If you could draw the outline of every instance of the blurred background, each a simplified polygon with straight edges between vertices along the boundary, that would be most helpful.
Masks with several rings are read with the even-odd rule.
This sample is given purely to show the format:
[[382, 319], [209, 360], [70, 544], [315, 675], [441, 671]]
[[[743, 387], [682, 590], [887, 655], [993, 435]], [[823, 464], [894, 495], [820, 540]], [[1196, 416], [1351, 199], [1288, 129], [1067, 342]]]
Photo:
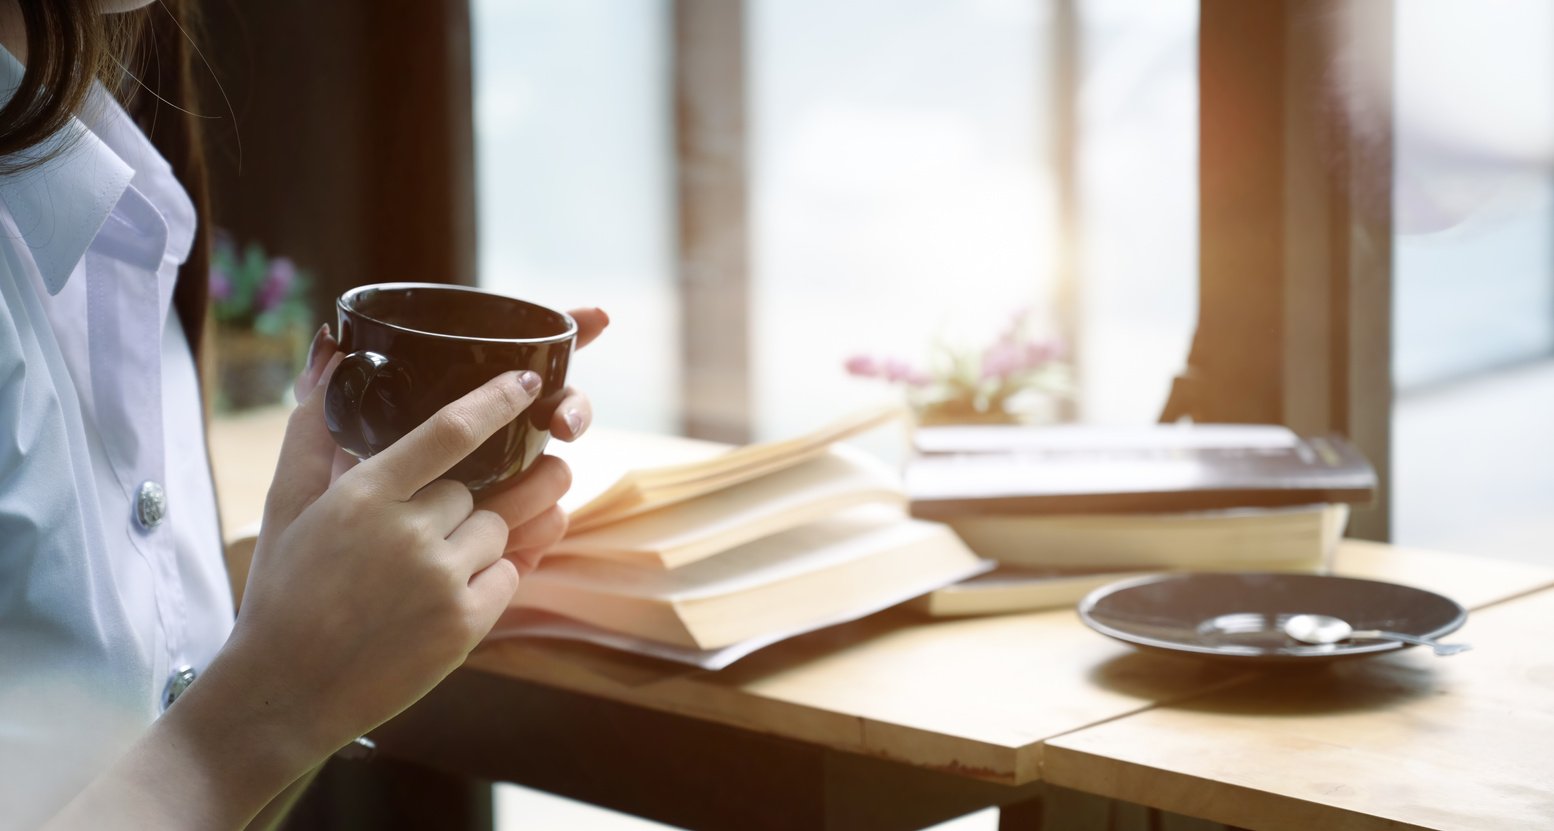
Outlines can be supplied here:
[[[333, 320], [330, 299], [348, 285], [389, 280], [465, 281], [561, 307], [603, 306], [614, 319], [609, 334], [575, 361], [574, 379], [593, 396], [598, 424], [739, 441], [790, 436], [855, 407], [902, 398], [902, 387], [846, 371], [858, 355], [928, 368], [936, 344], [984, 344], [1019, 313], [1069, 366], [1072, 395], [1040, 410], [1040, 419], [1145, 424], [1177, 410], [1213, 419], [1241, 414], [1353, 434], [1385, 474], [1387, 497], [1357, 531], [1406, 545], [1554, 563], [1554, 93], [1554, 5], [1540, 0], [1374, 2], [1356, 16], [1341, 2], [1312, 3], [1319, 29], [1279, 28], [1260, 11], [1222, 0], [439, 0], [403, 4], [274, 2], [208, 8], [214, 69], [233, 105], [237, 131], [215, 127], [217, 221], [234, 236], [291, 258], [311, 276], [314, 317]], [[884, 456], [901, 453], [899, 435], [870, 445]], [[1215, 380], [1228, 351], [1252, 356]]]

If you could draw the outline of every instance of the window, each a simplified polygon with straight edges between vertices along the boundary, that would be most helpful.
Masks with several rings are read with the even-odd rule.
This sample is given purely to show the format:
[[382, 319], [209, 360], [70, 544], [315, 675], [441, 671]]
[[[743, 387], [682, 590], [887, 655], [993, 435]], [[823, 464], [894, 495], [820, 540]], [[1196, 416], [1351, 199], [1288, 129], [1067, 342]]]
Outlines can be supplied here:
[[590, 393], [600, 422], [637, 429], [675, 431], [679, 424], [677, 307], [674, 288], [667, 0], [475, 0], [473, 14], [479, 272], [485, 286], [563, 308], [596, 304], [613, 312], [611, 333], [577, 359], [571, 378]]
[[1440, 0], [1397, 4], [1394, 373], [1395, 540], [1403, 544], [1544, 559], [1554, 530], [1554, 418], [1554, 194], [1554, 6], [1535, 0], [1496, 4], [1494, 15]]
[[[744, 47], [749, 233], [750, 434], [764, 439], [805, 429], [828, 414], [900, 394], [845, 375], [843, 361], [857, 352], [926, 360], [934, 338], [980, 344], [1018, 308], [1030, 308], [1046, 330], [1070, 337], [1081, 387], [1071, 415], [1091, 421], [1154, 421], [1191, 338], [1196, 284], [1196, 2], [1181, 0], [1139, 6], [1117, 0], [1004, 0], [828, 3], [815, 0], [753, 0], [745, 4]], [[480, 2], [474, 8], [480, 271], [486, 285], [553, 303], [597, 303], [615, 311], [615, 329], [578, 362], [577, 379], [595, 396], [600, 422], [643, 429], [675, 429], [684, 415], [678, 390], [681, 328], [676, 275], [670, 3], [639, 0]], [[1066, 37], [1078, 65], [1064, 70], [1057, 45]], [[1071, 261], [1076, 292], [1066, 296], [1059, 275]], [[1077, 163], [1065, 165], [1054, 153], [1066, 138]]]

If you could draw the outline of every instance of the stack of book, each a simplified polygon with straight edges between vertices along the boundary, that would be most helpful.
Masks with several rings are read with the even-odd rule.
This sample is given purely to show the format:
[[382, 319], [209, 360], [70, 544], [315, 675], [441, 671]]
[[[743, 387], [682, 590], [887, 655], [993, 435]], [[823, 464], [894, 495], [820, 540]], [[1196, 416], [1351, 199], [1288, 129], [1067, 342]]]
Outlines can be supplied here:
[[894, 418], [896, 410], [867, 412], [796, 439], [739, 447], [666, 436], [597, 430], [576, 444], [554, 449], [572, 466], [575, 484], [563, 503], [571, 518], [567, 536], [521, 584], [513, 606], [493, 634], [572, 638], [710, 668], [719, 668], [758, 648], [793, 635], [866, 615], [963, 579], [991, 567], [979, 559], [945, 525], [909, 518], [898, 475], [880, 462], [838, 442]]
[[1097, 587], [1130, 576], [1167, 570], [1320, 571], [1326, 567], [1345, 527], [1350, 505], [1372, 500], [1377, 482], [1373, 468], [1351, 444], [1337, 437], [1302, 437], [1278, 425], [1172, 425], [1128, 427], [1061, 426], [1040, 428], [996, 426], [926, 428], [915, 434], [915, 454], [906, 467], [906, 482], [913, 516], [947, 522], [975, 552], [1000, 564], [994, 571], [927, 595], [917, 603], [932, 615], [962, 615], [1070, 605]]

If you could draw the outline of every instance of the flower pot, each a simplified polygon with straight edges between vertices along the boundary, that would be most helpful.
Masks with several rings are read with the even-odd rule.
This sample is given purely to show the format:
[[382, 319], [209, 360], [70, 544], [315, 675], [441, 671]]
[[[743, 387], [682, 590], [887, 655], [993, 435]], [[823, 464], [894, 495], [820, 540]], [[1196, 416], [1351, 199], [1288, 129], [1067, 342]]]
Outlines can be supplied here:
[[244, 410], [281, 403], [293, 382], [298, 370], [299, 339], [293, 335], [263, 335], [251, 330], [223, 329], [216, 331], [215, 353], [219, 408], [230, 411]]

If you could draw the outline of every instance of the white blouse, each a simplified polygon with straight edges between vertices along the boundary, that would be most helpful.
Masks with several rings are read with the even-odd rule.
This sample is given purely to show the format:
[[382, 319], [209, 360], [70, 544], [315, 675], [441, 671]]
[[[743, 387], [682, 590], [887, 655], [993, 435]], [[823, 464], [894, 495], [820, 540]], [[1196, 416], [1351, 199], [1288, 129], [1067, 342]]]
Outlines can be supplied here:
[[[206, 667], [232, 630], [233, 614], [205, 448], [201, 403], [194, 363], [172, 300], [178, 268], [191, 250], [195, 219], [193, 206], [168, 165], [119, 105], [99, 86], [78, 118], [38, 152], [65, 149], [40, 167], [0, 178], [0, 829], [32, 827], [47, 819], [118, 755], [162, 712], [168, 695]], [[0, 48], [0, 102], [9, 99], [23, 72], [13, 57]]]

